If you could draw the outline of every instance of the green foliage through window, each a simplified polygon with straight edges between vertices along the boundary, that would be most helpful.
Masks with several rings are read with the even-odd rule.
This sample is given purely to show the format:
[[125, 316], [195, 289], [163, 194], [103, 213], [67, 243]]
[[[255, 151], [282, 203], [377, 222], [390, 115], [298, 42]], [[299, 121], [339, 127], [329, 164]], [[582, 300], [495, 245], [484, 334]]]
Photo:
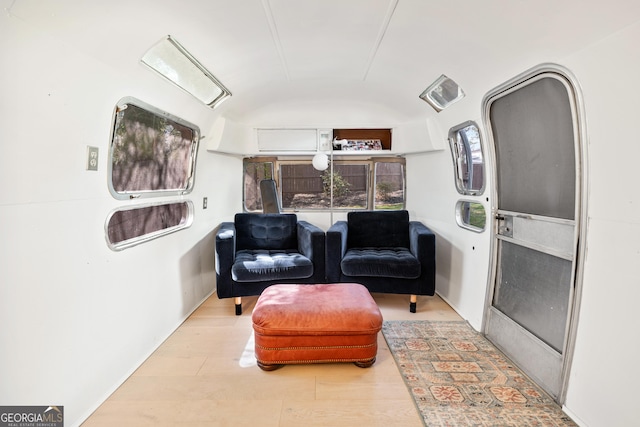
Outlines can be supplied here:
[[198, 127], [130, 97], [120, 100], [115, 110], [109, 156], [108, 184], [110, 192], [116, 199], [127, 200], [108, 216], [105, 227], [107, 243], [112, 250], [121, 250], [156, 238], [189, 227], [193, 219], [193, 202], [185, 201], [140, 204], [131, 200], [141, 197], [182, 195], [191, 191], [194, 183], [194, 175], [199, 133]]
[[[244, 206], [246, 211], [261, 211], [262, 207], [257, 198], [259, 191], [259, 183], [261, 179], [275, 179], [281, 201], [282, 210], [286, 211], [335, 209], [340, 210], [362, 210], [381, 209], [392, 210], [405, 209], [405, 182], [404, 159], [400, 158], [346, 159], [334, 160], [333, 166], [323, 171], [318, 171], [312, 166], [311, 159], [307, 161], [295, 160], [283, 160], [265, 157], [257, 157], [244, 159]], [[333, 171], [333, 201], [331, 197], [331, 175]]]
[[480, 232], [484, 230], [486, 226], [486, 211], [484, 207], [481, 203], [469, 201], [458, 201], [456, 207], [456, 220], [459, 226], [473, 231]]
[[[333, 197], [341, 197], [346, 196], [350, 193], [349, 187], [352, 185], [344, 179], [340, 173], [336, 171], [333, 174]], [[323, 188], [323, 193], [327, 196], [331, 196], [331, 177], [332, 175], [330, 169], [328, 169], [323, 172], [322, 176]]]

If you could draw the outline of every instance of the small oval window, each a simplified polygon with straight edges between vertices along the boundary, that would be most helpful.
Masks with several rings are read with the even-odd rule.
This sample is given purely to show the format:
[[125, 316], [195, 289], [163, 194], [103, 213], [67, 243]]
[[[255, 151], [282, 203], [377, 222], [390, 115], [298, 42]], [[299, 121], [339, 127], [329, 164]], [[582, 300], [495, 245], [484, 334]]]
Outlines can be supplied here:
[[484, 206], [478, 202], [459, 200], [456, 205], [456, 221], [460, 227], [468, 229], [476, 232], [480, 232], [484, 231], [486, 224], [486, 212]]
[[474, 122], [469, 121], [452, 128], [449, 133], [449, 138], [454, 164], [455, 183], [457, 189], [460, 194], [469, 195], [480, 195], [484, 190], [484, 161], [481, 141], [479, 129]]

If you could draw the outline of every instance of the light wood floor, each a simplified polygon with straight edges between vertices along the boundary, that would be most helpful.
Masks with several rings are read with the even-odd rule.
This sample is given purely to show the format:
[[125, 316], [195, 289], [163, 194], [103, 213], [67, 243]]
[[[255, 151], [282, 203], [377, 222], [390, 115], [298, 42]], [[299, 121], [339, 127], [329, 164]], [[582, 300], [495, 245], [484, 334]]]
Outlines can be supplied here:
[[[219, 300], [215, 293], [197, 309], [101, 407], [82, 425], [86, 427], [101, 426], [305, 426], [423, 426], [422, 422], [381, 332], [378, 337], [379, 347], [376, 363], [370, 368], [362, 369], [350, 364], [289, 365], [272, 372], [264, 372], [257, 367], [254, 359], [251, 313], [258, 297], [243, 297], [243, 316], [234, 316], [233, 299]], [[418, 297], [418, 311], [414, 314], [409, 312], [409, 297], [404, 295], [373, 294], [385, 320], [462, 320], [440, 297]]]

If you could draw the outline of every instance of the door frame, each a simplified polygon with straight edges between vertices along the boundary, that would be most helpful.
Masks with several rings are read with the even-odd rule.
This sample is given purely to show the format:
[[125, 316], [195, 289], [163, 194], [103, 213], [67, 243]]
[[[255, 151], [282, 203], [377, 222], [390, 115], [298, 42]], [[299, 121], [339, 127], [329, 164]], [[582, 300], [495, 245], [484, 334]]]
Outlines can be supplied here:
[[534, 67], [520, 74], [489, 91], [482, 99], [482, 119], [486, 140], [490, 167], [487, 168], [492, 181], [491, 190], [491, 212], [488, 223], [491, 232], [490, 247], [490, 263], [482, 326], [482, 331], [485, 335], [494, 295], [497, 276], [498, 260], [498, 218], [497, 165], [495, 145], [490, 124], [490, 106], [494, 99], [517, 89], [522, 84], [542, 74], [555, 74], [566, 80], [570, 87], [568, 91], [576, 114], [576, 120], [573, 124], [575, 137], [577, 141], [575, 146], [576, 168], [576, 181], [575, 226], [577, 231], [573, 295], [567, 323], [567, 334], [562, 354], [562, 367], [560, 391], [556, 399], [559, 404], [564, 404], [575, 345], [580, 308], [586, 248], [588, 185], [587, 129], [583, 98], [580, 86], [574, 75], [566, 68], [557, 64], [545, 63]]

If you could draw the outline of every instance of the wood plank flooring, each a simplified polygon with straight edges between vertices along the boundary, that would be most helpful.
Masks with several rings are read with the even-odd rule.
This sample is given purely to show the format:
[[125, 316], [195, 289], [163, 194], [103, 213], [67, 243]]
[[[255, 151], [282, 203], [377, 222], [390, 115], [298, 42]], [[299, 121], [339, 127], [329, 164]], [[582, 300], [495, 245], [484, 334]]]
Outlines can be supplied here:
[[[379, 347], [377, 361], [371, 368], [363, 369], [350, 364], [289, 365], [272, 372], [264, 372], [255, 365], [251, 316], [257, 297], [243, 297], [244, 315], [235, 317], [233, 299], [219, 300], [215, 293], [201, 305], [136, 371], [125, 383], [86, 420], [83, 426], [261, 426], [265, 427], [330, 426], [400, 426], [407, 427], [423, 425], [382, 334], [378, 335]], [[385, 320], [462, 320], [440, 297], [418, 297], [418, 313], [409, 313], [409, 295], [373, 294]]]

